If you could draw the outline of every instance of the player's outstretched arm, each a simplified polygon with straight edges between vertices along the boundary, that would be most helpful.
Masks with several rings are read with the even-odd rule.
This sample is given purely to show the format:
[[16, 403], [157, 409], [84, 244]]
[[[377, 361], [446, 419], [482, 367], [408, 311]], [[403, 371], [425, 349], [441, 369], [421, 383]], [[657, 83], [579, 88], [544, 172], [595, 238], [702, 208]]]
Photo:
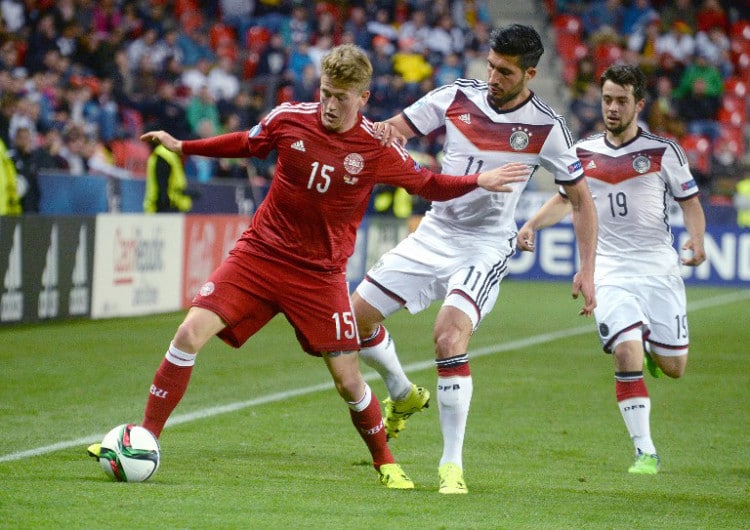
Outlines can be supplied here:
[[682, 210], [685, 226], [690, 236], [681, 249], [691, 251], [692, 255], [681, 259], [682, 264], [689, 266], [697, 266], [705, 261], [706, 255], [704, 246], [705, 226], [705, 218], [703, 210], [697, 195], [687, 200], [678, 202]]
[[536, 231], [555, 224], [561, 220], [573, 210], [569, 201], [559, 194], [555, 194], [528, 220], [524, 224], [519, 231], [517, 238], [517, 248], [520, 250], [533, 252], [535, 249], [535, 239]]
[[531, 173], [531, 169], [527, 164], [519, 163], [509, 163], [494, 169], [483, 172], [478, 175], [477, 184], [482, 188], [489, 191], [498, 192], [513, 192], [512, 184], [526, 181]]
[[169, 150], [178, 154], [182, 154], [182, 141], [178, 140], [165, 131], [161, 130], [159, 131], [150, 131], [143, 134], [140, 138], [142, 141], [155, 144], [160, 144]]

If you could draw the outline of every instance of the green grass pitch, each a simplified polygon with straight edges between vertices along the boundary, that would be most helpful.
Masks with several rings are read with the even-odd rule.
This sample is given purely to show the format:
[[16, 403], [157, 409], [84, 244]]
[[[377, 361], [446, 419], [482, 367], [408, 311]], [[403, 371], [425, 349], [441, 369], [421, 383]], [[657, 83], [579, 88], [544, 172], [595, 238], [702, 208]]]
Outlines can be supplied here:
[[[612, 359], [601, 352], [592, 319], [576, 316], [581, 303], [571, 299], [569, 284], [504, 281], [497, 308], [476, 333], [469, 350], [475, 389], [464, 448], [465, 477], [471, 492], [466, 496], [444, 496], [437, 494], [437, 467], [442, 445], [436, 404], [411, 419], [406, 431], [390, 445], [397, 459], [418, 485], [415, 491], [390, 491], [383, 488], [321, 361], [302, 353], [287, 322], [279, 317], [237, 351], [214, 339], [200, 354], [189, 390], [162, 435], [162, 467], [148, 483], [112, 483], [84, 449], [118, 423], [140, 421], [151, 379], [183, 314], [0, 328], [0, 528], [287, 529], [739, 529], [750, 527], [750, 290], [693, 287], [688, 290], [691, 348], [687, 372], [682, 380], [646, 379], [652, 399], [652, 433], [664, 466], [658, 476], [631, 476], [625, 471], [632, 462], [632, 447], [615, 402]], [[412, 380], [434, 390], [435, 382], [431, 336], [436, 306], [414, 317], [403, 311], [387, 322]], [[363, 368], [378, 398], [385, 398], [385, 387], [368, 368]]]

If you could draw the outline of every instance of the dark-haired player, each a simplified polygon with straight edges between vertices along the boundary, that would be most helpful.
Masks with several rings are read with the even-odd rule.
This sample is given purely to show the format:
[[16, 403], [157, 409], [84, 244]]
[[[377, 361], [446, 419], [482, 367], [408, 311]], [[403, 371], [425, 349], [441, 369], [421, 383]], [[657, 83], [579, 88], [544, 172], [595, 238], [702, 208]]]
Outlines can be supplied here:
[[[390, 394], [385, 403], [385, 424], [390, 438], [398, 435], [409, 416], [427, 406], [430, 392], [410, 382], [399, 363], [393, 341], [381, 321], [405, 306], [412, 314], [422, 310], [438, 299], [443, 301], [434, 326], [435, 357], [437, 369], [437, 399], [444, 444], [438, 470], [441, 494], [460, 494], [469, 492], [463, 477], [462, 448], [473, 386], [467, 353], [470, 337], [494, 306], [514, 248], [517, 229], [513, 216], [526, 182], [514, 184], [512, 193], [493, 194], [480, 190], [446, 201], [435, 201], [415, 232], [380, 259], [353, 294], [353, 303], [363, 343], [361, 357], [381, 374]], [[491, 34], [487, 63], [487, 82], [462, 79], [432, 91], [386, 122], [405, 138], [426, 134], [445, 126], [443, 172], [459, 176], [513, 162], [526, 164], [534, 170], [543, 165], [567, 191], [573, 205], [575, 230], [579, 246], [581, 267], [573, 281], [573, 295], [584, 294], [583, 314], [590, 314], [595, 305], [593, 274], [596, 237], [596, 214], [578, 159], [567, 151], [573, 141], [563, 119], [528, 88], [544, 49], [538, 33], [531, 27], [516, 24], [495, 29]], [[386, 138], [393, 133], [386, 128]]]
[[[634, 445], [636, 459], [628, 472], [639, 474], [656, 474], [660, 467], [660, 460], [650, 434], [650, 399], [643, 377], [644, 356], [649, 371], [657, 377], [664, 373], [673, 378], [681, 377], [686, 367], [689, 342], [685, 289], [679, 265], [698, 266], [705, 260], [704, 240], [705, 220], [696, 185], [684, 151], [673, 141], [647, 132], [638, 127], [637, 119], [645, 104], [646, 82], [641, 70], [628, 64], [609, 67], [601, 76], [602, 110], [606, 131], [582, 140], [572, 148], [581, 161], [597, 208], [599, 225], [595, 280], [598, 304], [594, 312], [604, 352], [614, 353], [615, 385], [616, 397], [624, 421]], [[534, 231], [562, 220], [570, 208], [563, 190], [547, 202], [519, 231], [518, 243], [521, 250], [534, 250]], [[674, 247], [667, 212], [666, 196], [672, 196], [681, 207], [689, 237], [683, 247], [690, 255], [680, 260]]]

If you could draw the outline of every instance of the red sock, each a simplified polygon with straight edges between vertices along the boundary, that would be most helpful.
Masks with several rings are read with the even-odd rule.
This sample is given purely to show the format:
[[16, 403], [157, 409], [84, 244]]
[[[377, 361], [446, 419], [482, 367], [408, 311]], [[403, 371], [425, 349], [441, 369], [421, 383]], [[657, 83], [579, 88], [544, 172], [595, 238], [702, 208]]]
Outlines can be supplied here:
[[367, 446], [372, 456], [374, 466], [377, 470], [383, 464], [395, 463], [395, 460], [387, 444], [386, 432], [383, 423], [382, 413], [379, 402], [373, 392], [369, 405], [363, 410], [359, 412], [350, 409], [350, 414], [354, 425]]
[[179, 366], [170, 362], [165, 358], [161, 363], [154, 377], [144, 414], [142, 426], [151, 431], [158, 438], [168, 418], [183, 396], [187, 388], [191, 374], [193, 366]]
[[379, 325], [375, 333], [369, 337], [362, 340], [361, 343], [362, 348], [374, 347], [378, 345], [384, 341], [388, 336], [386, 329], [383, 325]]
[[616, 398], [619, 403], [627, 399], [639, 397], [648, 398], [649, 396], [643, 377], [632, 380], [626, 380], [616, 379], [615, 384]]

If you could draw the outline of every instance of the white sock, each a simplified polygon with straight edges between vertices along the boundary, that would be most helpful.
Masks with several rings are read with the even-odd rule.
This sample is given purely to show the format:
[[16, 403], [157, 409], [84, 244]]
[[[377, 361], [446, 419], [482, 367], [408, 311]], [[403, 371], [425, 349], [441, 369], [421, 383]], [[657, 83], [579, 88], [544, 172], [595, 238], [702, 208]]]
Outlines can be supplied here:
[[363, 345], [378, 339], [378, 335], [383, 334], [380, 341], [371, 346], [363, 346], [360, 350], [360, 358], [369, 366], [377, 371], [386, 385], [390, 398], [395, 401], [406, 399], [413, 385], [406, 375], [397, 356], [395, 345], [385, 327], [381, 325], [373, 335], [362, 341]]
[[372, 393], [369, 385], [365, 382], [365, 391], [363, 397], [359, 401], [355, 402], [347, 402], [348, 407], [355, 412], [360, 412], [366, 409], [369, 405], [371, 401], [372, 397]]
[[656, 449], [651, 438], [650, 427], [650, 411], [651, 405], [650, 398], [646, 397], [634, 397], [618, 402], [622, 417], [635, 447], [636, 453], [651, 454], [656, 454]]
[[178, 366], [186, 367], [195, 365], [197, 354], [191, 354], [183, 351], [175, 347], [173, 343], [171, 342], [167, 352], [166, 351], [165, 357], [169, 362]]
[[456, 376], [444, 377], [438, 376], [437, 387], [438, 404], [441, 429], [443, 436], [443, 453], [440, 461], [440, 465], [450, 462], [454, 463], [463, 469], [462, 460], [462, 450], [466, 426], [473, 390], [473, 381], [471, 376]]

